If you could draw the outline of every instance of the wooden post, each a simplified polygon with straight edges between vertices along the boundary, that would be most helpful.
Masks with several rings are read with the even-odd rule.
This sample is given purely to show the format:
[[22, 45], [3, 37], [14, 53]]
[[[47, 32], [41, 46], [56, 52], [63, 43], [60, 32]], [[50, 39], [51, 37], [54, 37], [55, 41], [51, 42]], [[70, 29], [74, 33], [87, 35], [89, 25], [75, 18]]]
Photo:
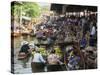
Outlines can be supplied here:
[[75, 47], [77, 51], [79, 56], [80, 56], [81, 60], [81, 63], [85, 69], [85, 67], [84, 58], [82, 52], [80, 50], [80, 46], [78, 41], [76, 44], [73, 45], [77, 45], [73, 47]]

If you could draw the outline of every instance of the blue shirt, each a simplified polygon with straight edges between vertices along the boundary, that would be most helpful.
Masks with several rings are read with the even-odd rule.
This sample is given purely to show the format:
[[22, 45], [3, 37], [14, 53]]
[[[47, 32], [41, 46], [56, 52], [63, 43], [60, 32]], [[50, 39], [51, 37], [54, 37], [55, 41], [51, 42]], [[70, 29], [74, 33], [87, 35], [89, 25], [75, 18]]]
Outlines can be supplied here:
[[40, 53], [35, 53], [34, 56], [33, 60], [32, 61], [32, 62], [36, 62], [45, 63], [47, 61], [45, 61]]

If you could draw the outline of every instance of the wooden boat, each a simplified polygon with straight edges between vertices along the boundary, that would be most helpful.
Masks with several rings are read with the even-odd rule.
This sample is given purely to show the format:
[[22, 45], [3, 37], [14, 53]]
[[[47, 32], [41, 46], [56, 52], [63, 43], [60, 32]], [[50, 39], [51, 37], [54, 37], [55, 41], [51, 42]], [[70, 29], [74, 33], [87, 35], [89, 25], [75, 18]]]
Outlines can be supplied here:
[[46, 64], [42, 63], [31, 62], [31, 66], [33, 74], [35, 72], [44, 72], [44, 69], [45, 65]]
[[12, 31], [11, 36], [12, 36], [16, 37], [21, 35], [21, 33], [13, 32]]
[[[66, 71], [67, 69], [66, 70], [66, 65], [64, 64], [59, 64], [53, 65], [41, 63], [31, 62], [31, 66], [33, 74], [35, 72], [44, 72], [57, 71]], [[46, 68], [45, 70], [43, 69]]]
[[18, 60], [22, 60], [27, 58], [29, 55], [29, 53], [21, 52], [18, 54]]

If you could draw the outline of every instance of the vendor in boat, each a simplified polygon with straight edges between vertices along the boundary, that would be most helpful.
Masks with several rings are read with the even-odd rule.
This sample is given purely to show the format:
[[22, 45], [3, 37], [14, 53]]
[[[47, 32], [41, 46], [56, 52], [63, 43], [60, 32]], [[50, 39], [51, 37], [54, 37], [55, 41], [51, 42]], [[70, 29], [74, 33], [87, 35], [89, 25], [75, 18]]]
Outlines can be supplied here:
[[48, 65], [47, 66], [47, 70], [50, 71], [61, 71], [62, 70], [61, 65], [62, 64], [64, 64], [60, 61], [60, 57], [55, 53], [55, 50], [52, 50], [50, 54], [47, 58]]
[[35, 50], [34, 54], [32, 58], [31, 66], [32, 68], [32, 72], [44, 72], [45, 64], [46, 62], [43, 57], [39, 50]]
[[55, 50], [52, 50], [50, 54], [47, 58], [48, 62], [48, 64], [55, 65], [53, 64], [58, 64], [60, 60], [59, 61], [59, 57], [56, 53], [55, 55]]
[[26, 54], [29, 52], [30, 46], [29, 48], [29, 43], [26, 41], [24, 41], [21, 47], [20, 52], [20, 53], [23, 52]]
[[37, 49], [34, 54], [32, 62], [37, 63], [46, 63], [46, 62], [43, 57], [40, 53], [39, 49], [38, 51]]

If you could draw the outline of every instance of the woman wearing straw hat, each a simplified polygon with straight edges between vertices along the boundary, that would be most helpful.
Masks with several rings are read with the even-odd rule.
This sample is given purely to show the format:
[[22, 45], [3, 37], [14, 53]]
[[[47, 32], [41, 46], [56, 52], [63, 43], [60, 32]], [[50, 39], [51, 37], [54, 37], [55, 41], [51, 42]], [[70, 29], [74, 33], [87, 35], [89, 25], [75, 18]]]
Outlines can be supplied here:
[[20, 52], [25, 52], [25, 54], [27, 54], [30, 48], [29, 47], [29, 43], [26, 41], [24, 41], [21, 47]]

